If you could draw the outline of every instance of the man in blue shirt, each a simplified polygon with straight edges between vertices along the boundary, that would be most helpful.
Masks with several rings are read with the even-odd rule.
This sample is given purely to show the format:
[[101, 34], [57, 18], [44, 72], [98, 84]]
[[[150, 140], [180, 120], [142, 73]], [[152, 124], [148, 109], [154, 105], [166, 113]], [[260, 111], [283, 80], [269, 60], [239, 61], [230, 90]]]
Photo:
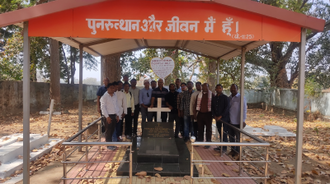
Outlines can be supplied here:
[[[107, 92], [107, 88], [109, 83], [109, 77], [108, 79], [107, 77], [103, 79], [103, 82], [104, 86], [102, 86], [98, 89], [97, 94], [97, 106], [98, 114], [99, 112], [102, 117], [102, 114], [100, 106], [100, 100], [103, 95]], [[106, 124], [105, 120], [106, 122], [105, 118], [102, 118], [102, 131], [104, 134], [105, 130], [105, 125]]]
[[180, 93], [182, 92], [181, 85], [181, 80], [180, 79], [176, 79], [176, 83], [175, 81], [176, 87], [176, 91]]
[[[148, 80], [144, 80], [144, 88], [140, 90], [139, 97], [139, 102], [141, 107], [140, 112], [141, 110], [142, 119], [141, 128], [143, 132], [143, 125], [146, 121], [146, 118], [148, 122], [152, 122], [152, 113], [150, 112], [148, 112], [148, 107], [149, 109], [151, 102], [152, 92], [153, 90], [148, 86], [150, 85]], [[133, 135], [134, 133], [136, 137], [137, 130], [137, 126], [134, 125]]]
[[[233, 126], [239, 129], [240, 129], [240, 97], [240, 93], [238, 93], [238, 87], [236, 84], [232, 84], [230, 89], [231, 93], [231, 95], [229, 97], [230, 102], [229, 106], [229, 110], [230, 122]], [[233, 128], [229, 128], [229, 141], [232, 142], [240, 142], [240, 132]], [[245, 123], [247, 111], [247, 106], [245, 98], [244, 97], [243, 110], [243, 126], [244, 128], [246, 124]], [[237, 156], [240, 150], [240, 147], [236, 146], [233, 146], [229, 155], [235, 157]]]

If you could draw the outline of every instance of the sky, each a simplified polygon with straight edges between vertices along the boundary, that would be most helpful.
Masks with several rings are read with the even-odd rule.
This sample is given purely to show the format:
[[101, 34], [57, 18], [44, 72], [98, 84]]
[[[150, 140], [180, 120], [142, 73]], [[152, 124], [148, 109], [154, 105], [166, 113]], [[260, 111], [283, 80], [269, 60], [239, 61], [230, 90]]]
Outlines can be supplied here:
[[[101, 76], [101, 61], [100, 63], [101, 57], [95, 57], [98, 61], [98, 63], [97, 70], [88, 70], [85, 68], [83, 68], [83, 79], [90, 78], [96, 78], [98, 82], [99, 81], [102, 81], [100, 80]], [[76, 63], [76, 68], [75, 79], [79, 79], [79, 64]]]

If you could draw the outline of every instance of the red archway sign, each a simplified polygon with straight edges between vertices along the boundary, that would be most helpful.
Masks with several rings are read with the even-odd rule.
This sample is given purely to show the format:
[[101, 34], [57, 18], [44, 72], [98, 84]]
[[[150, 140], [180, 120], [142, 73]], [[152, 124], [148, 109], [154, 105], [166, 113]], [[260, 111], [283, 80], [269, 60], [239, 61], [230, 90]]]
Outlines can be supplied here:
[[64, 11], [29, 20], [29, 36], [56, 37], [73, 37], [96, 38], [144, 39], [183, 40], [225, 40], [258, 41], [262, 40], [271, 41], [283, 41], [300, 42], [300, 26], [295, 25], [271, 18], [217, 4], [204, 3], [200, 2], [156, 1], [139, 0], [131, 1], [120, 1], [109, 1], [87, 6]]

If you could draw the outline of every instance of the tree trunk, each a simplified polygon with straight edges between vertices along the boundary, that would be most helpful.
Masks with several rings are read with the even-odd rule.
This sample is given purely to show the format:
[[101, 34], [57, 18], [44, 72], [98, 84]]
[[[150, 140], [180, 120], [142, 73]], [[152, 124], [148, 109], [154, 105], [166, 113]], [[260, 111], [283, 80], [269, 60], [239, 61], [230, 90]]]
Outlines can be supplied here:
[[53, 98], [55, 102], [54, 105], [54, 109], [59, 110], [61, 105], [60, 86], [60, 68], [59, 49], [59, 42], [55, 40], [51, 39], [50, 40], [50, 67], [51, 71], [50, 78], [50, 97], [52, 100]]
[[208, 79], [209, 89], [214, 92], [215, 91], [216, 79], [216, 74], [215, 74], [217, 67], [217, 61], [215, 60], [209, 60], [208, 65]]
[[101, 61], [102, 63], [102, 77], [104, 77], [100, 80], [102, 80], [106, 77], [108, 77], [110, 82], [118, 81], [121, 79], [121, 75], [122, 69], [120, 63], [120, 55], [122, 54], [113, 54], [115, 55], [105, 56], [107, 57], [102, 57]]
[[71, 57], [70, 55], [71, 65], [70, 63], [71, 71], [70, 73], [71, 77], [71, 84], [74, 84], [74, 77], [76, 69], [75, 68], [75, 62], [77, 58], [77, 52], [76, 52], [77, 50], [73, 47], [70, 46], [70, 51]]
[[275, 81], [276, 87], [283, 88], [291, 88], [291, 84], [290, 86], [287, 75], [287, 72], [285, 68], [281, 68], [280, 70], [279, 68], [279, 71], [275, 79]]

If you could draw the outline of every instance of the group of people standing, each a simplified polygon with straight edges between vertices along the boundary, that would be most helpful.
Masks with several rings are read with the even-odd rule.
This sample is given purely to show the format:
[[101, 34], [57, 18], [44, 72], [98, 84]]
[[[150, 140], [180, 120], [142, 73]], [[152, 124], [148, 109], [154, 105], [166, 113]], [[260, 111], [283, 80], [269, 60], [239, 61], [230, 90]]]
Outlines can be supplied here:
[[[97, 103], [98, 111], [107, 119], [104, 121], [105, 127], [106, 141], [109, 142], [121, 141], [123, 132], [123, 119], [125, 123], [125, 135], [127, 139], [137, 135], [138, 119], [140, 111], [142, 116], [141, 128], [143, 133], [143, 124], [157, 119], [155, 112], [149, 112], [147, 109], [157, 107], [157, 99], [160, 98], [162, 107], [168, 107], [170, 112], [162, 112], [160, 117], [162, 122], [168, 122], [175, 123], [175, 138], [183, 138], [186, 143], [194, 135], [197, 141], [204, 141], [204, 128], [206, 132], [206, 142], [211, 142], [212, 132], [212, 120], [215, 119], [218, 131], [221, 132], [221, 127], [223, 127], [223, 141], [228, 143], [228, 135], [230, 142], [238, 142], [240, 138], [240, 133], [234, 128], [229, 127], [222, 122], [230, 123], [234, 127], [240, 128], [240, 95], [236, 84], [232, 84], [230, 88], [231, 94], [229, 97], [222, 93], [223, 87], [220, 83], [215, 87], [216, 95], [211, 92], [207, 83], [196, 82], [195, 85], [196, 90], [193, 89], [194, 85], [193, 82], [182, 83], [180, 79], [176, 79], [175, 83], [169, 84], [169, 90], [164, 87], [164, 81], [159, 78], [158, 84], [154, 81], [144, 80], [144, 87], [140, 91], [136, 86], [136, 79], [132, 79], [129, 84], [128, 76], [124, 76], [124, 82], [119, 81], [110, 83], [108, 78], [103, 79], [104, 86], [100, 87], [97, 93], [98, 99]], [[238, 146], [231, 149], [230, 155], [237, 155], [239, 151]], [[245, 123], [247, 109], [245, 99], [244, 102], [243, 122]], [[109, 146], [108, 149], [113, 150], [117, 148]], [[227, 152], [227, 147], [223, 147], [223, 151]], [[215, 148], [216, 151], [220, 151], [220, 148]], [[209, 145], [203, 148], [208, 149]]]

